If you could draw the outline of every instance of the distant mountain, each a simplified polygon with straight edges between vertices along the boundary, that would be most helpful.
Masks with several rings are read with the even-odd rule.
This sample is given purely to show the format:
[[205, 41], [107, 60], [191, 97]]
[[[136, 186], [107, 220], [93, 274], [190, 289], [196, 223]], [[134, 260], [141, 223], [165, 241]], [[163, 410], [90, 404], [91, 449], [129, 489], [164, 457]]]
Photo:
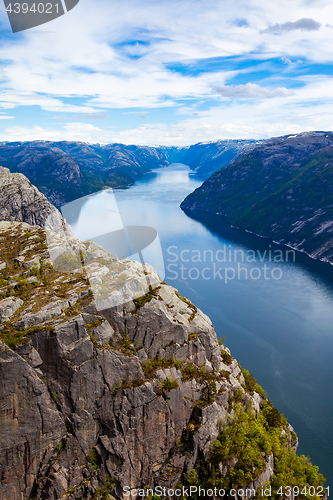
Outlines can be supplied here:
[[119, 144], [108, 144], [104, 145], [62, 141], [63, 142], [43, 143], [60, 149], [77, 162], [82, 171], [91, 173], [102, 172], [107, 175], [111, 175], [117, 171], [121, 172], [133, 182], [133, 180], [154, 168], [166, 166], [169, 164], [168, 156], [162, 149], [144, 146], [140, 146]]
[[166, 154], [154, 148], [113, 144], [104, 146], [75, 142], [66, 142], [32, 141], [34, 142], [24, 142], [0, 143], [0, 164], [14, 173], [22, 173], [27, 176], [52, 203], [58, 207], [67, 202], [77, 198], [97, 191], [107, 187], [125, 187], [133, 184], [135, 180], [154, 168], [165, 166], [169, 164]]
[[315, 258], [333, 262], [333, 133], [313, 132], [274, 138], [250, 148], [246, 154], [238, 160], [214, 174], [182, 202], [181, 208], [188, 213], [195, 211], [204, 211], [225, 216], [233, 225], [272, 239], [306, 253]]
[[153, 169], [165, 167], [174, 162], [179, 162], [187, 164], [203, 178], [207, 178], [215, 171], [227, 164], [237, 155], [241, 154], [243, 150], [252, 141], [219, 141], [215, 143], [203, 143], [184, 148], [172, 147], [153, 147], [117, 144], [109, 144], [105, 145], [63, 141], [56, 142], [48, 141], [33, 141], [31, 142], [6, 142], [0, 143], [0, 165], [9, 168], [12, 173], [22, 173], [57, 207], [75, 199], [100, 190], [107, 187], [116, 188], [130, 186], [139, 178]]
[[257, 145], [259, 141], [249, 140], [220, 140], [215, 142], [199, 143], [186, 148], [181, 148], [178, 153], [179, 161], [189, 166], [201, 177], [205, 179], [209, 178], [214, 173], [231, 162], [245, 154], [249, 146]]

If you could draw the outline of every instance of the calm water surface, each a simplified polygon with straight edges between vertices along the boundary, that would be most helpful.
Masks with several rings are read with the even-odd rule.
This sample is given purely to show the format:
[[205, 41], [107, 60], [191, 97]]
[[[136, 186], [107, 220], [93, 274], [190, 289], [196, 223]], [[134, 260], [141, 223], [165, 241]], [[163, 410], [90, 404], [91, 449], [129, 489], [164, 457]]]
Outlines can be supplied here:
[[[225, 336], [226, 344], [238, 361], [252, 373], [267, 391], [275, 406], [288, 417], [300, 438], [299, 453], [309, 456], [327, 478], [327, 485], [333, 486], [333, 428], [332, 424], [333, 400], [333, 266], [314, 261], [299, 253], [294, 256], [285, 249], [266, 240], [232, 228], [219, 218], [197, 214], [190, 218], [179, 208], [180, 202], [202, 182], [185, 165], [173, 165], [146, 175], [128, 189], [104, 191], [89, 198], [78, 210], [65, 214], [76, 235], [83, 239], [120, 228], [122, 224], [150, 226], [157, 230], [163, 250], [165, 269], [165, 280], [190, 299], [210, 317], [219, 337]], [[115, 205], [115, 199], [120, 213], [120, 218]]]

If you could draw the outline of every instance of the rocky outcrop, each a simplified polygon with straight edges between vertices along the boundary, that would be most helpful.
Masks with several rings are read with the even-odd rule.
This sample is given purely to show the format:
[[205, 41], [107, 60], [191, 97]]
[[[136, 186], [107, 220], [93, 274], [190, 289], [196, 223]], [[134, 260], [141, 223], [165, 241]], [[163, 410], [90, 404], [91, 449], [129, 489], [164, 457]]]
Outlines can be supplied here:
[[29, 224], [47, 228], [57, 232], [67, 231], [71, 234], [71, 230], [62, 217], [60, 213], [34, 185], [22, 174], [12, 174], [9, 169], [0, 166], [0, 220], [5, 221], [21, 221]]
[[[92, 241], [81, 242], [74, 237], [18, 222], [0, 222], [0, 263], [5, 263], [1, 280], [0, 371], [2, 383], [0, 389], [0, 497], [4, 500], [89, 499], [124, 498], [124, 487], [164, 486], [174, 488], [179, 482], [186, 483], [188, 474], [211, 466], [212, 447], [242, 411], [254, 421], [264, 407], [270, 416], [273, 411], [263, 391], [239, 366], [226, 347], [219, 342], [209, 318], [175, 289], [162, 282], [152, 267], [112, 256]], [[247, 484], [256, 488], [273, 478], [274, 455], [260, 450], [255, 467], [250, 466]], [[268, 418], [265, 425], [272, 426], [275, 442], [280, 434], [282, 448], [296, 449], [297, 442], [291, 427], [276, 413], [272, 424]], [[219, 459], [214, 473], [226, 482], [235, 472], [242, 458]]]
[[7, 297], [7, 298], [0, 301], [0, 323], [3, 323], [9, 320], [14, 313], [23, 305], [23, 301], [21, 299], [13, 297]]

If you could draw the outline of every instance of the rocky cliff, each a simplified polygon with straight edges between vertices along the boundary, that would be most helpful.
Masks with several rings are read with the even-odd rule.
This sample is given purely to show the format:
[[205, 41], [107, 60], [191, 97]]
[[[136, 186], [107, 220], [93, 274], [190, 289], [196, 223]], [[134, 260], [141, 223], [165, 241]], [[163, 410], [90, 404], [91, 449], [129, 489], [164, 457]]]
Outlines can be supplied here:
[[22, 174], [12, 174], [9, 169], [0, 166], [0, 221], [14, 221], [25, 222], [29, 224], [47, 228], [56, 232], [66, 232], [72, 235], [71, 227], [66, 223], [60, 213], [34, 185]]
[[333, 184], [333, 133], [311, 132], [271, 139], [250, 147], [243, 157], [217, 172], [184, 200], [181, 206], [189, 215], [195, 211], [204, 211], [224, 216], [235, 226], [272, 239], [308, 254], [312, 257], [333, 263], [333, 204], [332, 200]]
[[126, 498], [124, 488], [200, 486], [224, 488], [227, 496], [230, 488], [253, 487], [250, 497], [264, 484], [273, 486], [273, 498], [281, 484], [320, 485], [323, 479], [305, 457], [296, 457], [297, 437], [286, 420], [272, 405], [261, 388], [246, 370], [242, 370], [229, 351], [217, 338], [209, 318], [172, 287], [162, 282], [152, 267], [111, 256], [93, 241], [82, 242], [64, 233], [58, 233], [22, 222], [1, 221], [0, 226], [0, 481], [0, 499], [5, 500], [33, 500]]

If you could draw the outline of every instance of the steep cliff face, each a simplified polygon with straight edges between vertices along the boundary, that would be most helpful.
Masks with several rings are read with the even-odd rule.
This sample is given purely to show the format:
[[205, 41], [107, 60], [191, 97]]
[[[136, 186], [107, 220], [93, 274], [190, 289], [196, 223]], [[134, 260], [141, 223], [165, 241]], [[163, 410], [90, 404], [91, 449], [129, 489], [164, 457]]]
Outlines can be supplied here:
[[47, 228], [57, 232], [67, 231], [71, 234], [71, 229], [66, 223], [60, 213], [34, 185], [22, 174], [13, 174], [6, 168], [0, 166], [0, 220], [5, 221], [21, 221], [29, 224]]
[[333, 133], [313, 132], [289, 136], [285, 136], [264, 141], [259, 145], [251, 146], [249, 151], [243, 157], [217, 172], [184, 200], [181, 206], [188, 213], [199, 210], [225, 216], [235, 226], [272, 239], [307, 253], [312, 257], [333, 263], [333, 205], [332, 200], [333, 184], [332, 180], [333, 164]]
[[307, 461], [296, 456], [297, 438], [285, 419], [273, 408], [260, 387], [246, 371], [241, 369], [226, 347], [219, 343], [210, 320], [177, 290], [161, 281], [152, 266], [115, 258], [91, 241], [81, 242], [75, 238], [21, 222], [0, 222], [0, 229], [0, 377], [0, 497], [4, 500], [87, 499], [124, 498], [124, 487], [175, 487], [180, 484], [212, 484], [224, 488], [247, 486], [256, 490], [268, 481], [274, 485], [274, 475], [288, 469], [290, 479], [295, 463], [302, 471], [304, 484], [319, 485], [322, 479]]

